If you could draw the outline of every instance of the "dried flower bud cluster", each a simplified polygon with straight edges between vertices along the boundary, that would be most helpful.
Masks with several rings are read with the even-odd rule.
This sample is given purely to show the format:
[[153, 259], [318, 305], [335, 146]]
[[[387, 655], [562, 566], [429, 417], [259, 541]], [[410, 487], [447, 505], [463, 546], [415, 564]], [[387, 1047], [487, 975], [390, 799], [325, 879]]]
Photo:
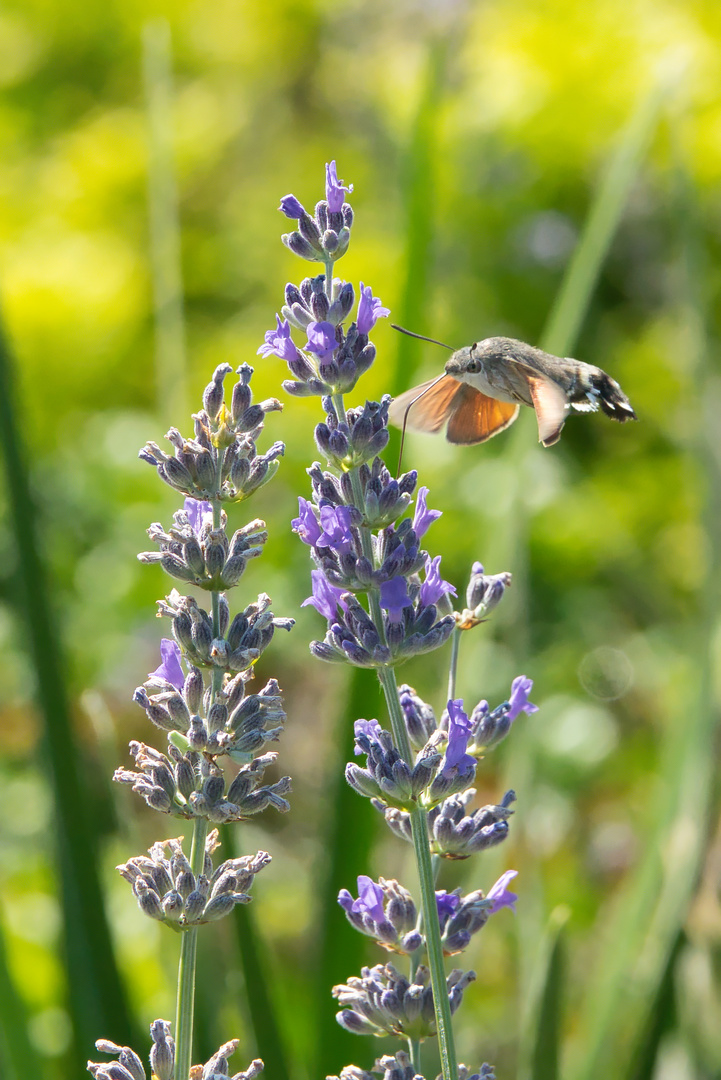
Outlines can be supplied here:
[[[380, 878], [377, 883], [365, 875], [359, 875], [357, 881], [359, 895], [356, 900], [346, 888], [339, 891], [338, 902], [354, 928], [373, 938], [385, 949], [399, 953], [411, 954], [428, 947], [425, 935], [419, 928], [416, 906], [410, 893], [396, 881]], [[444, 955], [454, 955], [463, 951], [473, 937], [486, 923], [490, 915], [506, 906], [515, 910], [516, 895], [507, 888], [508, 882], [517, 875], [515, 871], [506, 871], [485, 895], [480, 889], [462, 897], [460, 888], [449, 894], [444, 890], [435, 892], [437, 913], [441, 932], [441, 941]]]
[[284, 444], [276, 441], [265, 454], [258, 454], [256, 442], [263, 429], [263, 419], [268, 412], [281, 410], [283, 405], [275, 398], [253, 406], [250, 385], [253, 369], [245, 363], [238, 368], [239, 382], [234, 386], [230, 409], [223, 401], [224, 379], [233, 370], [229, 364], [222, 364], [217, 369], [203, 396], [204, 408], [193, 417], [195, 429], [193, 438], [185, 439], [177, 429], [171, 428], [165, 436], [175, 449], [174, 455], [168, 455], [152, 442], [146, 444], [139, 456], [157, 469], [159, 475], [168, 485], [192, 499], [206, 501], [236, 502], [246, 498], [272, 478], [279, 465], [278, 459], [284, 452]]
[[483, 621], [486, 615], [496, 607], [501, 600], [506, 589], [511, 585], [512, 575], [507, 572], [495, 575], [485, 575], [483, 565], [479, 562], [475, 562], [472, 567], [471, 575], [466, 594], [466, 608], [457, 615], [458, 629], [465, 630], [471, 629]]
[[[516, 797], [513, 791], [506, 792], [500, 805], [486, 805], [469, 812], [468, 808], [476, 793], [475, 788], [468, 788], [463, 792], [452, 796], [430, 810], [428, 814], [428, 829], [432, 853], [451, 859], [463, 859], [478, 852], [497, 845], [506, 839], [509, 830], [508, 819], [513, 812], [510, 808]], [[410, 817], [407, 812], [389, 806], [381, 799], [372, 799], [372, 805], [383, 814], [390, 829], [400, 838], [413, 843]]]
[[[339, 420], [332, 398], [324, 398], [322, 403], [327, 415], [326, 422], [317, 424], [315, 431], [316, 445], [327, 461], [342, 471], [341, 477], [350, 469], [364, 465], [374, 459], [378, 461], [378, 473], [384, 468], [383, 483], [379, 476], [374, 478], [375, 498], [395, 506], [392, 496], [393, 484], [398, 489], [398, 482], [393, 480], [381, 461], [375, 457], [381, 453], [388, 443], [388, 410], [392, 399], [386, 394], [379, 403], [366, 401], [363, 408], [348, 409], [344, 420]], [[365, 511], [366, 518], [373, 518], [372, 525], [386, 524], [402, 513], [410, 501], [409, 493], [402, 505], [398, 507], [394, 517], [386, 517], [377, 506], [373, 515], [373, 490], [369, 489], [370, 473], [366, 470], [364, 487], [367, 491]]]
[[[236, 904], [250, 902], [248, 891], [252, 885], [254, 876], [270, 862], [270, 856], [265, 852], [229, 860], [221, 864], [213, 871], [211, 855], [218, 845], [218, 832], [213, 829], [206, 839], [203, 873], [194, 874], [181, 846], [182, 838], [156, 842], [149, 850], [149, 857], [137, 856], [117, 868], [123, 878], [130, 883], [141, 910], [150, 917], [181, 930], [191, 926], [216, 921], [229, 913]], [[166, 854], [166, 849], [170, 850], [170, 858]]]
[[[209, 591], [221, 591], [234, 587], [246, 569], [249, 560], [260, 555], [268, 537], [265, 522], [257, 519], [237, 530], [229, 540], [226, 534], [227, 516], [222, 511], [220, 528], [213, 529], [211, 509], [203, 515], [201, 527], [194, 526], [187, 510], [177, 511], [173, 516], [174, 525], [166, 532], [159, 523], [153, 523], [147, 530], [151, 540], [159, 545], [160, 552], [141, 552], [137, 558], [144, 563], [159, 563], [170, 576]], [[189, 504], [197, 506], [209, 505], [186, 500]]]
[[[139, 1056], [129, 1046], [122, 1047], [106, 1039], [98, 1039], [95, 1044], [98, 1051], [102, 1053], [116, 1055], [117, 1061], [101, 1063], [88, 1062], [87, 1069], [96, 1080], [148, 1080], [148, 1075]], [[235, 1039], [226, 1043], [203, 1065], [192, 1066], [190, 1080], [255, 1080], [263, 1070], [263, 1062], [259, 1059], [253, 1060], [247, 1069], [230, 1076], [228, 1068], [228, 1059], [239, 1047], [239, 1040]], [[151, 1024], [150, 1031], [152, 1042], [150, 1057], [150, 1075], [153, 1080], [175, 1080], [175, 1042], [170, 1034], [171, 1026], [169, 1022], [159, 1019]]]
[[[342, 1007], [336, 1018], [339, 1024], [347, 1030], [355, 1034], [393, 1035], [414, 1040], [422, 1040], [436, 1033], [434, 1004], [428, 969], [422, 965], [417, 968], [412, 980], [401, 974], [391, 963], [362, 969], [361, 977], [350, 977], [347, 983], [333, 987], [333, 995]], [[465, 972], [455, 969], [447, 975], [446, 984], [451, 1012], [455, 1012], [462, 1000], [464, 989], [477, 978], [474, 971]]]
[[217, 668], [234, 675], [251, 667], [270, 643], [276, 628], [290, 630], [294, 624], [294, 619], [276, 618], [269, 609], [271, 601], [267, 594], [261, 594], [256, 602], [249, 605], [230, 622], [229, 608], [222, 593], [218, 603], [218, 627], [214, 628], [212, 615], [198, 605], [196, 600], [172, 590], [165, 600], [158, 602], [159, 614], [171, 617], [173, 634], [188, 663], [198, 668], [212, 669]]
[[[341, 1070], [340, 1077], [330, 1077], [326, 1080], [378, 1080], [379, 1076], [383, 1080], [424, 1080], [421, 1074], [416, 1073], [408, 1055], [405, 1051], [398, 1051], [394, 1056], [388, 1055], [377, 1058], [371, 1071], [367, 1071], [353, 1065], [347, 1066]], [[471, 1073], [467, 1066], [459, 1063], [458, 1070], [458, 1080], [496, 1080], [492, 1066], [484, 1063], [478, 1073]], [[443, 1080], [441, 1074], [435, 1080]]]
[[201, 817], [217, 824], [241, 821], [251, 817], [270, 806], [280, 812], [287, 812], [290, 806], [284, 796], [291, 790], [290, 777], [283, 777], [272, 785], [262, 785], [265, 770], [276, 761], [277, 754], [269, 753], [253, 758], [249, 764], [243, 765], [227, 788], [224, 774], [212, 758], [194, 751], [181, 752], [173, 743], [168, 743], [168, 756], [142, 743], [131, 742], [130, 751], [135, 760], [138, 772], [120, 768], [114, 774], [114, 781], [127, 784], [154, 810], [188, 820]]

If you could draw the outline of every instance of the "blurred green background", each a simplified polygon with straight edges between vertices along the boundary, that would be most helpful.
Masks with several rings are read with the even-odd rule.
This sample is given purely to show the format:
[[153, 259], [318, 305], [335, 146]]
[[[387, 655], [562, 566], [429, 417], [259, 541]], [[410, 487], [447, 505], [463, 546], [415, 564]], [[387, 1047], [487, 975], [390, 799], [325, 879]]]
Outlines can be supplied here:
[[[721, 7], [701, 0], [419, 2], [178, 0], [174, 3], [9, 1], [0, 9], [0, 299], [14, 358], [14, 389], [2, 388], [4, 453], [15, 485], [0, 492], [0, 806], [0, 1071], [4, 1077], [79, 1075], [99, 1035], [146, 1047], [148, 1022], [173, 1015], [177, 939], [142, 917], [114, 866], [179, 829], [109, 781], [131, 738], [152, 739], [131, 692], [158, 663], [158, 641], [169, 630], [152, 616], [170, 581], [135, 559], [152, 520], [168, 524], [178, 503], [136, 453], [173, 424], [184, 430], [217, 363], [254, 363], [256, 396], [282, 396], [286, 411], [270, 416], [266, 436], [288, 443], [279, 476], [248, 505], [230, 510], [230, 527], [263, 516], [271, 539], [230, 600], [237, 608], [264, 590], [298, 626], [266, 652], [259, 678], [278, 677], [289, 713], [279, 766], [294, 779], [292, 813], [236, 829], [238, 851], [273, 853], [239, 927], [223, 924], [202, 933], [197, 1060], [234, 1034], [242, 1039], [235, 1070], [260, 1053], [273, 1079], [319, 1077], [397, 1046], [345, 1036], [335, 1024], [330, 985], [385, 957], [355, 939], [332, 895], [362, 872], [412, 881], [408, 849], [379, 829], [371, 808], [339, 783], [354, 716], [383, 716], [376, 682], [308, 661], [307, 642], [324, 628], [310, 607], [307, 552], [288, 529], [311, 462], [318, 401], [291, 401], [280, 389], [284, 363], [254, 356], [290, 281], [299, 281], [307, 267], [280, 244], [279, 198], [292, 190], [309, 208], [323, 193], [323, 163], [336, 157], [357, 217], [340, 275], [371, 285], [401, 324], [456, 345], [504, 333], [597, 363], [622, 383], [642, 422], [622, 428], [597, 415], [571, 418], [557, 447], [538, 448], [532, 411], [487, 446], [462, 450], [430, 437], [409, 438], [406, 453], [444, 515], [427, 540], [462, 593], [472, 560], [515, 573], [514, 589], [492, 619], [462, 643], [458, 690], [468, 702], [503, 700], [516, 673], [531, 675], [540, 709], [478, 770], [479, 799], [493, 802], [511, 785], [520, 798], [509, 841], [492, 855], [445, 868], [441, 887], [488, 888], [505, 867], [518, 869], [519, 915], [494, 918], [461, 961], [479, 972], [456, 1019], [461, 1060], [495, 1062], [499, 1077], [708, 1079], [721, 1074], [721, 930], [717, 760], [721, 389], [718, 364], [721, 218]], [[403, 389], [441, 370], [443, 351], [399, 336], [383, 321], [376, 329], [377, 362], [350, 402]], [[399, 674], [440, 708], [446, 691], [446, 654], [408, 664]], [[37, 509], [38, 559], [33, 561], [32, 522], [23, 516], [24, 466], [13, 457], [11, 407]], [[97, 868], [116, 959], [82, 937], [101, 909], [91, 870]], [[165, 280], [172, 300], [158, 360], [154, 296]], [[173, 325], [172, 288], [179, 269], [184, 297], [184, 344]], [[173, 91], [163, 76], [164, 25], [170, 28]], [[180, 222], [180, 262], [173, 261], [173, 188]], [[155, 263], [149, 220], [149, 175], [155, 200]]]

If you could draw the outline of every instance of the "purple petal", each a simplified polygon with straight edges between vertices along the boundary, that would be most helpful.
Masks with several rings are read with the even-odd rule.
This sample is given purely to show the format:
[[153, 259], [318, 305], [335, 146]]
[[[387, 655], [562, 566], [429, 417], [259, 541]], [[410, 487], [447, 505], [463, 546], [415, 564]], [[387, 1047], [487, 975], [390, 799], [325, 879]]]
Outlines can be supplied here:
[[311, 570], [312, 590], [312, 596], [308, 598], [302, 603], [301, 607], [312, 605], [329, 621], [337, 619], [337, 608], [339, 603], [344, 609], [346, 605], [340, 600], [343, 590], [328, 582], [322, 569]]
[[371, 286], [365, 287], [361, 281], [360, 286], [360, 295], [357, 319], [357, 327], [360, 334], [368, 334], [375, 325], [378, 318], [390, 316], [390, 309], [383, 307], [380, 299], [373, 297]]
[[449, 716], [448, 735], [448, 741], [442, 769], [443, 775], [447, 776], [451, 770], [457, 770], [458, 774], [463, 776], [476, 766], [476, 759], [466, 754], [466, 748], [472, 732], [472, 726], [468, 717], [463, 710], [463, 703], [462, 699], [449, 700], [447, 707]]
[[298, 355], [298, 350], [291, 338], [291, 328], [287, 320], [281, 320], [280, 316], [276, 314], [276, 330], [266, 331], [264, 344], [256, 351], [264, 357], [275, 355], [288, 362], [296, 359]]
[[[368, 720], [362, 719], [354, 721], [354, 735], [357, 740], [360, 736], [364, 736], [372, 743], [380, 743], [379, 736], [382, 730], [379, 722], [375, 719]], [[355, 756], [367, 752], [356, 741], [354, 749]]]
[[338, 179], [335, 159], [329, 163], [326, 163], [326, 198], [331, 212], [335, 212], [340, 211], [345, 200], [345, 192], [351, 193], [353, 189], [353, 185], [346, 186]]
[[400, 620], [403, 608], [413, 605], [408, 595], [406, 579], [402, 576], [397, 576], [381, 584], [380, 593], [380, 607], [388, 611], [388, 616], [393, 623]]
[[533, 685], [533, 681], [525, 676], [519, 676], [512, 682], [511, 694], [509, 699], [510, 709], [508, 714], [508, 719], [511, 723], [519, 715], [521, 711], [531, 714], [538, 711], [538, 707], [527, 700]]
[[376, 923], [385, 922], [385, 914], [383, 905], [384, 899], [383, 889], [369, 877], [364, 875], [359, 875], [357, 879], [357, 885], [359, 892], [359, 897], [353, 904], [351, 910], [356, 913], [367, 913]]
[[354, 545], [354, 539], [351, 530], [351, 513], [349, 508], [344, 506], [335, 507], [323, 506], [320, 510], [320, 524], [323, 530], [319, 535], [316, 541], [316, 546], [330, 547], [340, 554], [350, 551]]
[[448, 893], [444, 890], [440, 890], [435, 893], [438, 912], [441, 921], [445, 918], [452, 916], [457, 909], [460, 903], [460, 897], [455, 893]]
[[441, 578], [439, 569], [441, 557], [440, 555], [432, 559], [426, 557], [425, 574], [425, 581], [421, 584], [420, 595], [420, 602], [425, 606], [437, 603], [442, 596], [448, 594], [456, 596], [456, 589], [448, 582]]
[[492, 914], [504, 907], [510, 907], [515, 913], [515, 904], [518, 898], [517, 895], [509, 891], [506, 887], [509, 881], [516, 877], [518, 872], [514, 870], [508, 870], [497, 880], [486, 895], [486, 899], [494, 901], [488, 913]]
[[326, 359], [338, 345], [335, 335], [335, 326], [328, 322], [312, 322], [308, 324], [307, 331], [308, 342], [306, 347], [308, 351], [314, 353], [321, 359]]
[[155, 671], [149, 673], [150, 678], [154, 676], [171, 684], [178, 690], [182, 690], [185, 679], [181, 665], [181, 651], [177, 643], [171, 639], [162, 639], [160, 644], [161, 664]]
[[206, 517], [210, 515], [212, 521], [213, 510], [212, 506], [209, 502], [202, 500], [198, 500], [191, 498], [186, 498], [184, 502], [184, 511], [191, 527], [196, 536], [200, 533]]
[[442, 512], [437, 510], [428, 510], [426, 501], [429, 490], [427, 487], [419, 487], [416, 499], [416, 503], [413, 521], [413, 528], [419, 541], [436, 519], [442, 516]]
[[321, 529], [313, 509], [313, 504], [299, 496], [299, 516], [291, 521], [292, 530], [296, 532], [304, 543], [313, 546], [317, 544], [318, 539], [321, 535]]
[[281, 198], [279, 209], [287, 217], [291, 219], [300, 219], [306, 212], [304, 208], [294, 195], [290, 194]]

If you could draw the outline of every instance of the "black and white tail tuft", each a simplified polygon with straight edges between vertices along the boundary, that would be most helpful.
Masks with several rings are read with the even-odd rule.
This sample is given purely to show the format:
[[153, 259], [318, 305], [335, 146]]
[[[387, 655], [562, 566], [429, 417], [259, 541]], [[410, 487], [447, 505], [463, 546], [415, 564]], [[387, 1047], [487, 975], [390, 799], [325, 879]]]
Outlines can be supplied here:
[[610, 418], [620, 422], [625, 422], [629, 420], [638, 420], [635, 412], [628, 399], [617, 382], [604, 372], [600, 371], [592, 377], [593, 390], [602, 411]]

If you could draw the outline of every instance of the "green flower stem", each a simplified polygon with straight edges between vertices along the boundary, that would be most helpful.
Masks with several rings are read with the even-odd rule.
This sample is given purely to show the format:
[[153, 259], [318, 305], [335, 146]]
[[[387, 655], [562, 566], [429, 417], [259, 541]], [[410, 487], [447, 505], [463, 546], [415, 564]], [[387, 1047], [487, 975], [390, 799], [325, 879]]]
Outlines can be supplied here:
[[[175, 1034], [176, 1043], [175, 1062], [175, 1080], [188, 1080], [191, 1068], [197, 952], [197, 926], [182, 933], [179, 963]], [[194, 820], [190, 859], [191, 868], [196, 879], [203, 873], [208, 822], [206, 818], [200, 817]], [[211, 602], [213, 635], [218, 638], [220, 630], [220, 592], [211, 591]], [[221, 668], [215, 667], [212, 673], [213, 697], [222, 686], [223, 672]], [[221, 503], [216, 497], [213, 501], [213, 529], [221, 528]]]
[[[421, 896], [421, 905], [433, 994], [440, 1053], [444, 1080], [458, 1080], [458, 1070], [453, 1037], [450, 1007], [447, 988], [440, 929], [435, 893], [435, 875], [430, 852], [426, 811], [418, 806], [410, 813], [413, 842], [417, 864]], [[396, 745], [407, 762], [412, 763], [409, 741], [399, 701], [395, 672], [389, 667], [379, 668], [379, 676], [385, 695]]]
[[[188, 1080], [191, 1066], [197, 946], [198, 927], [194, 927], [182, 933], [179, 961], [175, 1032], [176, 1045], [175, 1060], [175, 1080]], [[190, 860], [192, 869], [197, 878], [203, 871], [207, 822], [206, 818], [195, 818]]]
[[461, 632], [456, 624], [451, 639], [451, 655], [449, 667], [448, 692], [448, 700], [454, 700], [456, 696], [456, 690], [457, 670]]

